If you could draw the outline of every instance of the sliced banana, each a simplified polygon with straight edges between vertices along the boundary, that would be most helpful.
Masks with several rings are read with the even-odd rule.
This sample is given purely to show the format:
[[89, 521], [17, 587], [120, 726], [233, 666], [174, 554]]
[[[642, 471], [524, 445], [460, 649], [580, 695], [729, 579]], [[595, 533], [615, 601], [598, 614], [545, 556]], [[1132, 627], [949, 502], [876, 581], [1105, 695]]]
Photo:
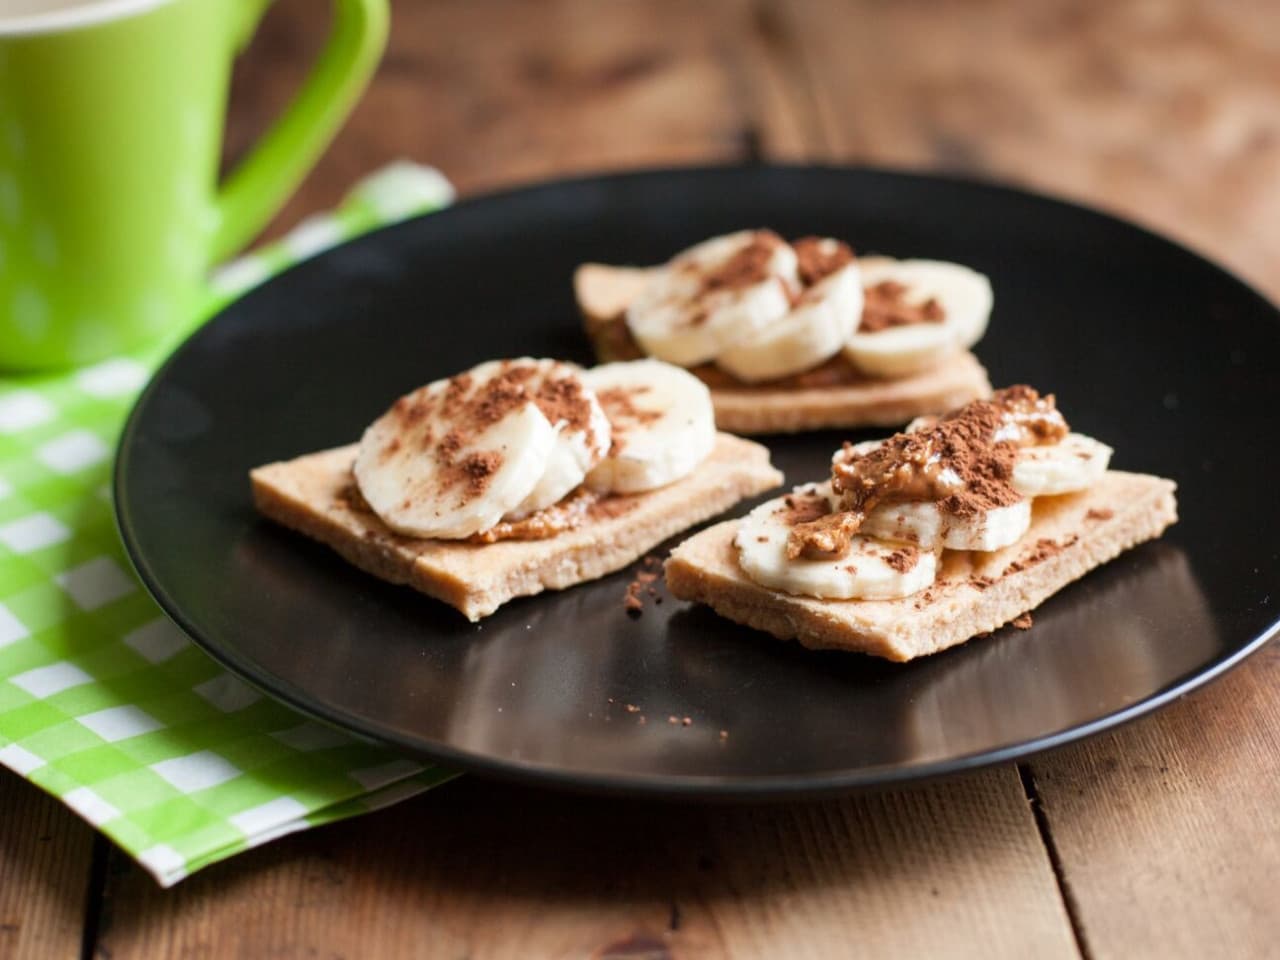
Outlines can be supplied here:
[[1056, 444], [1024, 448], [1019, 452], [1011, 478], [1011, 486], [1025, 497], [1049, 496], [1075, 492], [1089, 488], [1100, 479], [1107, 469], [1113, 452], [1112, 448], [1084, 434], [1070, 433]]
[[581, 377], [598, 399], [612, 427], [612, 445], [604, 459], [587, 474], [586, 482], [589, 488], [603, 492], [632, 493], [661, 487], [689, 474], [709, 455], [715, 443], [714, 413], [708, 387], [687, 371], [660, 361], [650, 359], [601, 365], [584, 372]]
[[505, 515], [504, 519], [517, 520], [560, 501], [565, 495], [582, 483], [587, 473], [605, 457], [611, 444], [610, 424], [593, 391], [586, 387], [581, 377], [583, 371], [575, 366], [550, 360], [528, 361], [537, 372], [528, 382], [539, 408], [556, 429], [556, 436], [544, 471], [534, 488], [514, 510]]
[[789, 291], [798, 287], [797, 259], [794, 250], [772, 232], [745, 230], [708, 240], [684, 251], [663, 267], [654, 270], [626, 310], [627, 327], [646, 354], [682, 366], [691, 366], [714, 359], [722, 351], [783, 317], [789, 311]]
[[934, 299], [943, 310], [942, 322], [923, 322], [891, 327], [874, 332], [853, 332], [846, 345], [845, 352], [851, 362], [865, 372], [879, 376], [902, 376], [934, 365], [951, 353], [972, 346], [985, 331], [993, 301], [990, 281], [983, 275], [959, 264], [925, 260], [898, 260], [876, 257], [859, 260], [864, 291], [889, 281], [906, 287], [905, 303], [918, 306]]
[[863, 290], [857, 263], [849, 263], [805, 290], [799, 303], [785, 316], [720, 354], [716, 361], [716, 365], [741, 381], [752, 383], [775, 379], [810, 369], [837, 354], [856, 326], [863, 307]]
[[546, 470], [556, 439], [556, 429], [540, 409], [528, 381], [538, 374], [533, 361], [491, 361], [448, 379], [436, 381], [403, 396], [363, 433], [353, 470], [359, 491], [372, 510], [393, 530], [413, 537], [462, 539], [493, 526], [530, 496]]
[[1008, 546], [1022, 537], [1030, 526], [1032, 501], [1024, 498], [1011, 505], [994, 507], [978, 511], [972, 516], [956, 516], [945, 512], [937, 502], [919, 501], [881, 504], [869, 512], [860, 529], [863, 534], [887, 539], [912, 543], [926, 550], [942, 548], [957, 550], [992, 551]]
[[[891, 502], [874, 507], [867, 515], [859, 529], [863, 534], [917, 545], [926, 550], [946, 549], [987, 551], [996, 550], [1015, 542], [1028, 530], [1031, 518], [1030, 499], [1023, 499], [1011, 505], [986, 509], [967, 516], [956, 516], [946, 511], [935, 501]], [[866, 456], [884, 442], [873, 439], [836, 451], [832, 463], [846, 460], [851, 456]], [[929, 418], [919, 418], [906, 428], [910, 432], [933, 426]]]
[[830, 599], [892, 599], [910, 595], [928, 587], [935, 579], [937, 559], [934, 553], [882, 541], [867, 535], [854, 535], [848, 551], [842, 558], [829, 560], [791, 560], [786, 557], [786, 547], [795, 509], [787, 501], [804, 509], [809, 501], [817, 499], [825, 503], [829, 493], [816, 488], [822, 484], [798, 489], [792, 496], [773, 499], [756, 508], [741, 521], [735, 539], [739, 563], [746, 575], [763, 586], [793, 594]]

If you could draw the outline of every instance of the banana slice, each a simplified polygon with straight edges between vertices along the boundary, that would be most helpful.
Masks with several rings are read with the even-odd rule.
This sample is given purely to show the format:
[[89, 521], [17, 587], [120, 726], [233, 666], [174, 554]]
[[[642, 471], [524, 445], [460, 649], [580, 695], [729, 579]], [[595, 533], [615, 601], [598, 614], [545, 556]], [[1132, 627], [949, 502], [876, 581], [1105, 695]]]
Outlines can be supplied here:
[[[866, 535], [914, 544], [926, 550], [946, 549], [988, 551], [999, 549], [1019, 540], [1031, 523], [1031, 500], [1024, 499], [1008, 506], [994, 507], [965, 516], [957, 516], [944, 511], [936, 501], [913, 501], [886, 503], [871, 509], [859, 530]], [[832, 458], [834, 462], [871, 453], [884, 442], [879, 440], [860, 443], [837, 451]], [[932, 426], [931, 418], [919, 418], [909, 426], [907, 432]], [[834, 494], [830, 494], [833, 506], [839, 503]]]
[[727, 348], [783, 317], [790, 308], [788, 290], [798, 287], [797, 259], [794, 250], [773, 232], [748, 230], [713, 238], [680, 253], [664, 267], [653, 270], [646, 283], [627, 308], [626, 319], [630, 331], [646, 354], [682, 366], [691, 366], [711, 360]]
[[632, 493], [661, 487], [693, 472], [711, 451], [715, 443], [714, 413], [708, 388], [689, 372], [661, 361], [647, 359], [601, 365], [583, 372], [582, 380], [594, 391], [612, 427], [612, 446], [603, 460], [586, 477], [588, 487], [603, 492]]
[[926, 321], [891, 326], [871, 332], [860, 328], [851, 335], [844, 349], [849, 360], [864, 372], [880, 376], [900, 376], [933, 366], [952, 352], [969, 347], [979, 339], [985, 331], [993, 301], [990, 283], [985, 276], [961, 265], [939, 261], [917, 260], [898, 261], [887, 258], [863, 258], [859, 262], [866, 299], [863, 325], [866, 321], [866, 310], [877, 302], [871, 292], [885, 283], [903, 286], [900, 302], [908, 309], [923, 309], [931, 300], [942, 310], [941, 322]]
[[540, 409], [529, 381], [539, 375], [534, 361], [492, 361], [453, 377], [428, 384], [400, 398], [363, 433], [353, 470], [360, 493], [369, 506], [391, 529], [410, 536], [449, 539], [464, 538], [493, 526], [531, 495], [546, 470], [556, 439], [556, 429]]
[[863, 291], [858, 265], [850, 263], [806, 289], [799, 304], [785, 316], [720, 354], [716, 361], [717, 366], [741, 381], [752, 383], [774, 379], [810, 369], [838, 353], [857, 325], [863, 306]]
[[812, 517], [811, 507], [819, 511], [828, 508], [829, 485], [818, 484], [799, 488], [789, 497], [775, 498], [757, 507], [741, 521], [735, 539], [740, 567], [747, 576], [763, 586], [793, 594], [830, 599], [889, 599], [907, 596], [927, 588], [935, 579], [937, 560], [935, 554], [899, 544], [887, 543], [865, 535], [855, 535], [845, 556], [831, 560], [789, 560], [786, 555], [787, 538], [795, 519]]
[[575, 366], [550, 360], [521, 361], [537, 371], [527, 382], [539, 408], [556, 429], [556, 436], [544, 471], [534, 488], [515, 509], [503, 517], [508, 520], [517, 520], [560, 501], [565, 495], [582, 483], [587, 473], [605, 457], [612, 441], [610, 424], [593, 391], [586, 387], [581, 378], [582, 370]]
[[1019, 540], [1029, 527], [1031, 518], [1031, 500], [1024, 498], [1008, 506], [994, 507], [979, 511], [973, 516], [955, 516], [944, 511], [936, 501], [917, 501], [882, 504], [868, 514], [860, 529], [861, 534], [911, 543], [925, 550], [943, 548], [957, 550], [992, 551], [1005, 547]]
[[1087, 489], [1099, 480], [1107, 469], [1113, 450], [1108, 446], [1084, 434], [1070, 433], [1056, 444], [1025, 448], [1020, 451], [1012, 472], [1011, 485], [1016, 491], [1026, 497], [1058, 495]]

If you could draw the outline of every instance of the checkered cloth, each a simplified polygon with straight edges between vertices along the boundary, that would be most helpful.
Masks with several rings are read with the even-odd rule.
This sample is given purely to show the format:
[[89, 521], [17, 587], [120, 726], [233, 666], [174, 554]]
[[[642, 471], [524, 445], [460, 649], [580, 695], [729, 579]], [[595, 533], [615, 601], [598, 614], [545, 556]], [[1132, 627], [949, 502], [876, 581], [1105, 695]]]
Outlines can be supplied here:
[[[199, 868], [276, 837], [388, 805], [437, 785], [452, 774], [394, 756], [294, 714], [222, 670], [165, 618], [135, 578], [118, 539], [112, 516], [110, 481], [112, 451], [127, 412], [150, 373], [189, 329], [180, 329], [170, 342], [69, 373], [35, 377], [0, 377], [0, 763], [52, 794], [119, 845], [167, 887]], [[303, 221], [287, 238], [218, 270], [200, 319], [277, 271], [372, 227], [438, 208], [451, 200], [451, 187], [435, 170], [399, 163], [361, 182], [338, 210]]]

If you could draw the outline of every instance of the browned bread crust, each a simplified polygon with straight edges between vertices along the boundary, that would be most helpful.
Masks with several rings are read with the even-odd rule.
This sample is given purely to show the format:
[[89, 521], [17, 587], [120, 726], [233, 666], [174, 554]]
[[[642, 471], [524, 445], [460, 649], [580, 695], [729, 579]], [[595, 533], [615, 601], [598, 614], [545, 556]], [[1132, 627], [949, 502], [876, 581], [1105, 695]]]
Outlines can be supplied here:
[[511, 540], [485, 544], [406, 537], [393, 533], [352, 495], [351, 467], [357, 446], [346, 446], [256, 468], [250, 473], [256, 509], [275, 521], [330, 546], [357, 567], [390, 582], [407, 585], [452, 605], [473, 621], [488, 615], [509, 599], [587, 582], [626, 566], [669, 537], [723, 511], [742, 499], [780, 485], [783, 475], [769, 464], [769, 451], [758, 444], [720, 433], [712, 452], [693, 474], [657, 490], [606, 499], [607, 506], [582, 526], [543, 540]]
[[1068, 584], [1138, 543], [1157, 537], [1176, 519], [1175, 483], [1155, 476], [1110, 471], [1090, 491], [1034, 500], [1032, 527], [1017, 544], [993, 553], [946, 551], [935, 585], [919, 594], [897, 600], [839, 601], [793, 596], [757, 585], [740, 570], [733, 541], [738, 521], [722, 522], [686, 540], [673, 551], [665, 566], [668, 589], [679, 598], [706, 603], [726, 618], [810, 647], [857, 651], [901, 662], [952, 647], [978, 634], [991, 631], [1034, 608]]

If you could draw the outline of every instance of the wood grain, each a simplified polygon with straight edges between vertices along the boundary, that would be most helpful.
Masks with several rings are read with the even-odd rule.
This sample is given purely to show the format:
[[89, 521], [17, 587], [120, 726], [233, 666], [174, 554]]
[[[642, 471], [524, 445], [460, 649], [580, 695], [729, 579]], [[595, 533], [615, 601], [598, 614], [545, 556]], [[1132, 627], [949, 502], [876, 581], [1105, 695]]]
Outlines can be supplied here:
[[[746, 118], [756, 91], [745, 74], [749, 52], [731, 42], [743, 19], [735, 4], [708, 2], [695, 17], [681, 0], [630, 3], [571, 0], [531, 3], [521, 0], [441, 0], [393, 3], [391, 42], [373, 83], [329, 151], [274, 224], [272, 234], [313, 211], [333, 205], [357, 178], [401, 156], [438, 166], [466, 193], [519, 181], [603, 169], [740, 159], [755, 143]], [[327, 22], [315, 14], [315, 0], [279, 0], [238, 67], [226, 153], [233, 163], [287, 102], [323, 42]], [[770, 89], [777, 117], [783, 114], [776, 85]]]
[[[879, 3], [867, 0], [836, 6], [812, 0], [792, 0], [778, 29], [802, 39], [831, 157], [948, 170], [1011, 179], [1106, 207], [1189, 242], [1238, 270], [1274, 297], [1280, 295], [1274, 264], [1280, 252], [1280, 115], [1273, 96], [1280, 85], [1280, 43], [1274, 3], [1248, 2], [1010, 3]], [[1090, 957], [1274, 956], [1279, 928], [1274, 910], [1274, 878], [1280, 870], [1280, 833], [1270, 797], [1280, 782], [1280, 700], [1276, 649], [1271, 649], [1211, 688], [1149, 719], [1031, 766], [1076, 919]]]
[[1082, 924], [1085, 943], [1093, 960], [1139, 957], [1260, 957], [1277, 955], [1276, 879], [1280, 872], [1280, 821], [1275, 804], [1280, 785], [1280, 651], [1274, 643], [1215, 686], [1185, 698], [1154, 718], [1032, 763], [1034, 782], [1063, 867], [1065, 884]]
[[951, 783], [830, 802], [759, 807], [673, 805], [590, 799], [463, 780], [367, 820], [338, 825], [217, 865], [166, 894], [131, 866], [112, 887], [100, 943], [104, 957], [268, 955], [278, 957], [656, 958], [787, 957], [1077, 957], [1070, 928], [1015, 771], [1006, 768]]
[[80, 956], [94, 840], [91, 829], [38, 789], [5, 770], [0, 770], [0, 958], [7, 960], [73, 958]]
[[833, 158], [973, 173], [1028, 184], [1120, 212], [1223, 259], [1270, 294], [1280, 297], [1280, 228], [1280, 116], [1275, 93], [1280, 87], [1280, 32], [1273, 0], [1117, 0], [1113, 2], [982, 0], [829, 3], [824, 0], [792, 0], [781, 7], [778, 30], [801, 44]]

